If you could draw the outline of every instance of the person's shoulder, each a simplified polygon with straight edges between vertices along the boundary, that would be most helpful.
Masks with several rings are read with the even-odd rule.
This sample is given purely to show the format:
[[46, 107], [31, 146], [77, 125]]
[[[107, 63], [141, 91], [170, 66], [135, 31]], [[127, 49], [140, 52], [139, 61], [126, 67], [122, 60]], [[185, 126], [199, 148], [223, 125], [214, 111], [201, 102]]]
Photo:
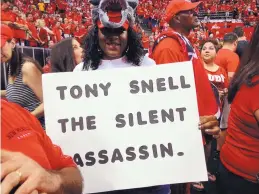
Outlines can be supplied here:
[[170, 37], [166, 37], [157, 44], [156, 48], [160, 48], [161, 50], [164, 49], [170, 49], [174, 50], [174, 47], [171, 46], [181, 47], [179, 46], [181, 46], [178, 40], [174, 38]]
[[25, 57], [23, 62], [22, 65], [22, 72], [23, 74], [27, 74], [42, 73], [42, 69], [40, 65], [39, 63], [38, 65], [38, 62], [31, 58], [27, 57]]
[[77, 65], [75, 67], [73, 71], [74, 72], [83, 71], [84, 62], [82, 62]]
[[152, 59], [150, 58], [148, 52], [143, 58], [141, 62], [141, 66], [155, 66], [156, 64], [156, 62]]

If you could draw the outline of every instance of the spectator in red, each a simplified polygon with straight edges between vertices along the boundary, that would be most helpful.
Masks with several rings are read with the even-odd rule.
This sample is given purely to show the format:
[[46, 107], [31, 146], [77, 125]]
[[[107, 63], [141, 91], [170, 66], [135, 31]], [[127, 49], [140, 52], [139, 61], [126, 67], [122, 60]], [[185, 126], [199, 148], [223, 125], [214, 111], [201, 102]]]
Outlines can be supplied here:
[[228, 74], [229, 79], [231, 79], [233, 76], [239, 64], [239, 57], [235, 52], [237, 48], [238, 37], [237, 36], [235, 33], [229, 33], [224, 36], [224, 41], [222, 49], [220, 49], [215, 60], [215, 63], [220, 66], [223, 67]]
[[46, 73], [50, 73], [51, 71], [50, 57], [47, 57], [46, 59], [46, 63], [44, 67], [43, 68], [43, 72]]
[[61, 41], [62, 37], [61, 34], [62, 36], [62, 31], [60, 22], [58, 20], [55, 25], [52, 29], [52, 30], [54, 34], [54, 42], [58, 42]]
[[72, 158], [63, 154], [60, 148], [52, 143], [50, 139], [40, 125], [36, 118], [27, 111], [18, 105], [1, 100], [1, 171], [1, 193], [45, 193], [68, 194], [77, 194], [82, 193], [82, 178], [79, 171], [74, 163]]
[[221, 150], [220, 157], [222, 163], [219, 168], [219, 193], [248, 194], [258, 194], [259, 192], [259, 134], [259, 91], [259, 54], [259, 23], [256, 28], [251, 41], [243, 56], [240, 64], [234, 76], [230, 85], [228, 99], [231, 104], [231, 108], [229, 117], [229, 121], [226, 140]]
[[[198, 104], [199, 108], [200, 118], [208, 117], [204, 115], [214, 115], [217, 113], [218, 109], [214, 95], [201, 61], [198, 57], [197, 53], [187, 38], [193, 28], [198, 26], [198, 20], [196, 12], [193, 10], [201, 3], [191, 3], [187, 1], [183, 0], [172, 0], [168, 6], [166, 12], [166, 19], [169, 23], [170, 29], [161, 33], [154, 44], [156, 45], [153, 49], [152, 57], [156, 62], [158, 64], [165, 64], [177, 62], [188, 61], [192, 61], [194, 69], [194, 73], [197, 93]], [[213, 132], [209, 132], [209, 134], [219, 134], [219, 129], [216, 122], [211, 127]], [[217, 119], [215, 116], [209, 116], [211, 121], [216, 121]]]
[[28, 40], [28, 45], [25, 46], [37, 47], [39, 43], [40, 44], [41, 43], [39, 37], [38, 38], [38, 33], [37, 29], [35, 25], [35, 22], [31, 13], [28, 13], [27, 16], [27, 24], [30, 31], [31, 32], [30, 37]]

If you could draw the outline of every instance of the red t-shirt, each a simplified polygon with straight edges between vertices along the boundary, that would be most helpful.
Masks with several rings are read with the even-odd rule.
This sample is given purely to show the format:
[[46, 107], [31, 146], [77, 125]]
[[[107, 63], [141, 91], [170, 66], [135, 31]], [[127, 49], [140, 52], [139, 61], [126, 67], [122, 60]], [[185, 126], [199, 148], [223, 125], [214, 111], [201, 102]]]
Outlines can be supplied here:
[[235, 53], [232, 51], [228, 49], [223, 49], [223, 48], [218, 51], [215, 61], [216, 64], [223, 68], [224, 68], [227, 73], [231, 72], [235, 72], [239, 64], [239, 56]]
[[225, 167], [231, 172], [244, 178], [252, 181], [256, 181], [256, 174], [259, 173], [259, 126], [256, 119], [254, 115], [255, 111], [259, 109], [259, 83], [255, 87], [248, 87], [245, 85], [241, 86], [240, 90], [237, 93], [231, 105], [231, 109], [229, 117], [226, 141], [221, 150], [221, 160]]
[[225, 70], [221, 67], [219, 67], [217, 71], [213, 72], [206, 69], [206, 70], [208, 77], [209, 81], [211, 81], [218, 89], [219, 90], [225, 90], [223, 89], [228, 88], [228, 76]]
[[75, 163], [74, 163], [72, 158], [63, 154], [60, 148], [52, 143], [50, 139], [42, 128], [38, 120], [29, 112], [16, 104], [1, 100], [1, 133], [2, 149], [3, 149], [15, 152], [20, 152], [26, 155], [35, 161], [43, 167], [43, 168], [51, 170], [58, 170], [62, 168], [69, 167], [76, 167]]

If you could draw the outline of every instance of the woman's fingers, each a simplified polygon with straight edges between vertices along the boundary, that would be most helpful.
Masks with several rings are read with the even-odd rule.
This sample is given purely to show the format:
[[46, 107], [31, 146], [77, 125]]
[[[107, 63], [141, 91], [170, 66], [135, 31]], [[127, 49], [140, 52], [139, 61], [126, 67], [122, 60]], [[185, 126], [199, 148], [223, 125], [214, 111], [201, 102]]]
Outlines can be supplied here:
[[211, 115], [213, 116], [201, 116], [200, 118], [199, 129], [203, 130], [210, 129], [215, 128], [213, 127], [218, 126], [218, 121], [216, 117], [217, 116]]
[[1, 194], [9, 194], [11, 190], [19, 184], [21, 179], [21, 175], [16, 171], [14, 171], [7, 175], [1, 183]]
[[217, 125], [216, 127], [215, 127], [211, 129], [207, 129], [206, 128], [205, 133], [209, 135], [214, 135], [215, 137], [219, 135], [221, 130], [220, 129]]

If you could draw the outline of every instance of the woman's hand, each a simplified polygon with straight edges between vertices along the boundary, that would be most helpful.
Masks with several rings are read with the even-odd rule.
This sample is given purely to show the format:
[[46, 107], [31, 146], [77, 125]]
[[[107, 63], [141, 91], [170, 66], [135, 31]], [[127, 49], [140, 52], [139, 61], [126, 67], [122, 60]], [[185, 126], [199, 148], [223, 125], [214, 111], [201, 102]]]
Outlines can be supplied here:
[[199, 129], [206, 133], [206, 134], [211, 135], [218, 136], [220, 134], [220, 130], [218, 121], [216, 117], [217, 116], [212, 115], [210, 116], [200, 116], [200, 118]]
[[34, 161], [21, 153], [14, 152], [10, 152], [5, 150], [1, 150], [1, 194], [8, 194], [16, 186], [20, 185], [14, 194], [49, 193], [55, 193], [60, 189], [61, 185], [61, 179], [58, 174], [47, 171]]

